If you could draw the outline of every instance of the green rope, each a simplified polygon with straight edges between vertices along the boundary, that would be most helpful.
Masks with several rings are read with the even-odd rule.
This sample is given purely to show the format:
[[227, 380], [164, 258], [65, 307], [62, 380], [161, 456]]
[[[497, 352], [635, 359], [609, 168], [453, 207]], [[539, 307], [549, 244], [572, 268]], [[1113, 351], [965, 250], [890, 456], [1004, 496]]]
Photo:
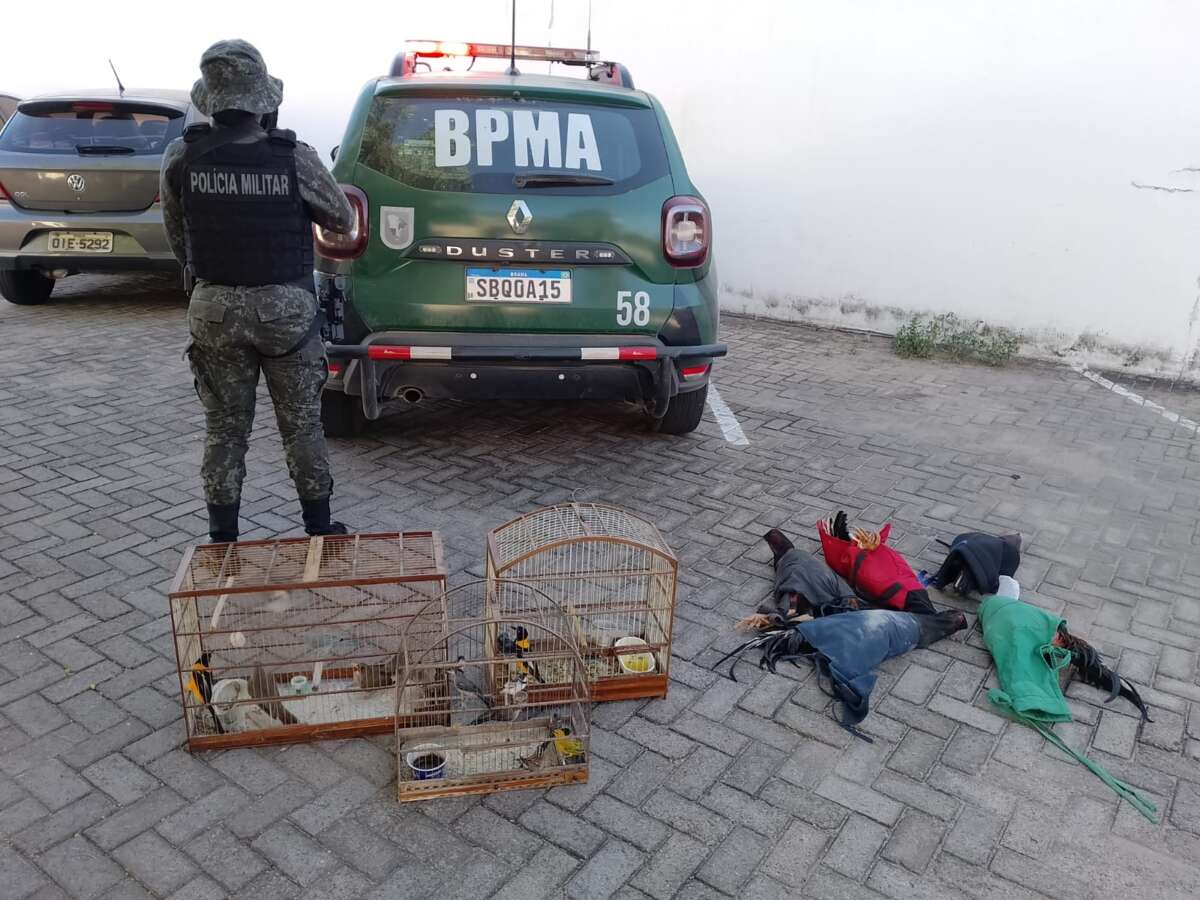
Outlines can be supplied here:
[[1101, 765], [1070, 747], [1048, 727], [1034, 720], [1030, 720], [1030, 724], [1057, 747], [1084, 765], [1120, 796], [1126, 800], [1153, 824], [1157, 824], [1155, 816], [1157, 809], [1156, 805], [1141, 795], [1133, 788], [1116, 778]]
[[1016, 711], [1009, 703], [1005, 702], [1007, 698], [988, 697], [999, 711], [1016, 721], [1028, 725], [1036, 730], [1045, 738], [1065, 753], [1081, 763], [1152, 823], [1157, 824], [1156, 818], [1157, 806], [1140, 794], [1137, 790], [1116, 778], [1102, 766], [1069, 746], [1045, 723]]

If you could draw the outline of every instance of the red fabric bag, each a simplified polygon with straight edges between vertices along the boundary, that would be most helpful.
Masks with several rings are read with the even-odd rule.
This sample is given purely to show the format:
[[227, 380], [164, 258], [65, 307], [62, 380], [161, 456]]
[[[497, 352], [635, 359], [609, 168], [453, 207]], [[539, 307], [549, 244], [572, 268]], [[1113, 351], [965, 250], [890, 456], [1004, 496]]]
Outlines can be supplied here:
[[871, 550], [862, 549], [854, 543], [834, 536], [827, 531], [825, 521], [817, 522], [824, 558], [831, 569], [845, 579], [858, 596], [873, 606], [918, 613], [930, 613], [934, 611], [926, 590], [902, 555], [886, 544], [890, 531], [890, 522], [880, 530], [880, 546]]

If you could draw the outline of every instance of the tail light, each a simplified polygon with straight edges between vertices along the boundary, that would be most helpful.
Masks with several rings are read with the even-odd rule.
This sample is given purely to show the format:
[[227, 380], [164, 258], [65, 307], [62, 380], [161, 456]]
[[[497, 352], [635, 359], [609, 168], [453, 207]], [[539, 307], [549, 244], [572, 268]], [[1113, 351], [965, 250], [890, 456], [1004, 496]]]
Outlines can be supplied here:
[[670, 264], [676, 267], [695, 267], [703, 264], [708, 255], [711, 237], [710, 215], [707, 205], [700, 199], [693, 196], [676, 196], [667, 201], [663, 208], [663, 244], [664, 256]]
[[694, 366], [682, 367], [680, 371], [681, 375], [686, 379], [691, 379], [704, 376], [709, 371], [709, 364]]
[[369, 237], [369, 204], [367, 196], [358, 188], [348, 185], [341, 186], [354, 212], [355, 220], [350, 232], [343, 234], [327, 230], [314, 224], [313, 229], [317, 253], [324, 258], [335, 260], [352, 260], [362, 255], [368, 245]]
[[0, 183], [0, 203], [9, 202], [11, 199], [4, 187], [2, 183]]

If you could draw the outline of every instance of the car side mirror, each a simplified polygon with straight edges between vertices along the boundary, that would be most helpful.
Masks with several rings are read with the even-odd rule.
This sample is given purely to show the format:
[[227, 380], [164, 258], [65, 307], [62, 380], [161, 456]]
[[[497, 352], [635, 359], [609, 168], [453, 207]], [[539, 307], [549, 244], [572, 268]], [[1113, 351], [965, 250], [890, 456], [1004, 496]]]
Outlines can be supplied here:
[[336, 161], [340, 145], [336, 145], [331, 149], [330, 154], [331, 161]]

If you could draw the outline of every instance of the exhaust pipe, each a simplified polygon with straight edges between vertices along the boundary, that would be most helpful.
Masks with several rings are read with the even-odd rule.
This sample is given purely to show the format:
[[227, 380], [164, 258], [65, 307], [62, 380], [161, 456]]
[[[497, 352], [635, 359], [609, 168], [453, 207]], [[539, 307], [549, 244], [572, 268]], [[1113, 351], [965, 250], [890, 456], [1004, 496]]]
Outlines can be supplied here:
[[414, 387], [410, 387], [404, 389], [401, 393], [401, 398], [409, 404], [417, 404], [423, 400], [423, 392], [419, 389]]

